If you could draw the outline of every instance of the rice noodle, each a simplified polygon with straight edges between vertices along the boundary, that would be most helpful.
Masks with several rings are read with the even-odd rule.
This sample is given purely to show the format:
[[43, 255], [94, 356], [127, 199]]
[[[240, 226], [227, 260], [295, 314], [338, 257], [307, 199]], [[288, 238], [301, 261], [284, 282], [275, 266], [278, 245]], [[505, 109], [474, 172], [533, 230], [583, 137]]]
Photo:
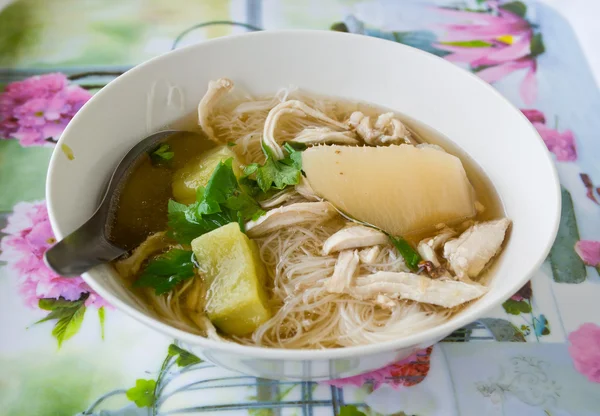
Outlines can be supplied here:
[[[268, 272], [268, 290], [274, 315], [249, 336], [230, 338], [242, 344], [281, 348], [314, 349], [361, 345], [397, 339], [441, 324], [459, 308], [449, 309], [407, 301], [394, 301], [384, 307], [371, 301], [358, 300], [345, 293], [329, 293], [324, 284], [332, 276], [338, 253], [322, 255], [323, 244], [331, 235], [348, 224], [340, 216], [323, 224], [302, 224], [275, 230], [255, 240], [258, 244], [260, 256]], [[271, 108], [289, 100], [298, 100], [315, 110], [323, 113], [336, 122], [342, 123], [355, 111], [359, 110], [368, 116], [374, 117], [379, 113], [369, 106], [308, 95], [292, 88], [282, 89], [275, 96], [254, 98], [237, 86], [233, 91], [222, 97], [203, 122], [207, 124], [221, 143], [233, 142], [238, 145], [231, 148], [243, 163], [263, 163], [265, 159], [261, 144], [265, 121]], [[184, 304], [184, 299], [196, 290], [194, 285], [202, 284], [201, 278], [197, 277], [183, 284], [168, 295], [156, 296], [153, 291], [144, 289], [145, 296], [156, 314], [166, 323], [185, 331], [203, 335], [216, 340], [227, 341], [226, 337], [218, 334], [215, 328], [197, 306], [193, 310]], [[408, 271], [401, 256], [392, 245], [383, 245], [369, 264], [361, 263], [357, 271], [360, 276], [382, 271], [400, 272]], [[279, 119], [275, 138], [279, 144], [290, 140], [307, 128], [324, 127], [328, 125], [311, 117], [297, 117], [292, 115]], [[306, 198], [292, 188], [284, 190], [261, 202], [266, 210], [296, 202], [308, 202]]]
[[[272, 293], [274, 305], [277, 313], [250, 336], [245, 338], [235, 337], [236, 341], [245, 344], [284, 348], [326, 348], [359, 345], [390, 340], [435, 326], [445, 321], [451, 312], [440, 308], [423, 308], [420, 304], [408, 302], [396, 302], [393, 308], [385, 309], [368, 302], [357, 300], [346, 294], [329, 293], [323, 285], [332, 275], [336, 259], [334, 255], [325, 256], [320, 253], [325, 240], [345, 224], [339, 219], [322, 226], [316, 225], [283, 229], [257, 240], [260, 248], [260, 255], [268, 270], [273, 283]], [[361, 265], [361, 273], [369, 273], [375, 270], [398, 271], [407, 271], [403, 261], [393, 247], [383, 247], [374, 264]]]

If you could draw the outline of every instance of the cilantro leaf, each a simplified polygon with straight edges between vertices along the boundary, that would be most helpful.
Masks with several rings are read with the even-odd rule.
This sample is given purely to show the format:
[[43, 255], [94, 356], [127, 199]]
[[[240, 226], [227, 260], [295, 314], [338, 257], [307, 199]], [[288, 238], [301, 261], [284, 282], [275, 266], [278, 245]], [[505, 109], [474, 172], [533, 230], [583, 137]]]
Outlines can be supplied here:
[[200, 203], [198, 210], [199, 214], [209, 214], [221, 212], [221, 205], [226, 203], [234, 195], [241, 193], [236, 177], [233, 171], [232, 165], [233, 159], [231, 158], [223, 162], [219, 163], [213, 172], [205, 188], [200, 188], [197, 196]]
[[261, 216], [264, 212], [253, 198], [243, 190], [234, 173], [232, 165], [233, 159], [231, 158], [218, 164], [205, 187], [198, 187], [196, 197], [198, 202], [188, 205], [180, 204], [174, 201], [169, 201], [168, 214], [169, 235], [180, 243], [189, 244], [194, 238], [232, 222], [238, 222], [243, 232], [244, 222]]
[[266, 156], [266, 161], [262, 166], [257, 164], [252, 164], [246, 167], [244, 171], [243, 179], [249, 179], [250, 175], [255, 175], [255, 181], [262, 192], [266, 193], [272, 188], [280, 190], [288, 186], [296, 184], [300, 182], [302, 165], [301, 158], [301, 152], [297, 150], [290, 144], [286, 143], [283, 148], [288, 152], [288, 156], [282, 159], [277, 160], [270, 149], [263, 144], [263, 150]]
[[176, 201], [170, 200], [168, 204], [168, 216], [169, 236], [182, 244], [189, 244], [195, 238], [199, 236], [229, 223], [237, 221], [237, 216], [231, 217], [230, 212], [222, 213], [224, 212], [207, 215], [198, 215], [199, 203], [188, 205], [177, 203]]
[[398, 251], [403, 258], [407, 266], [410, 269], [414, 271], [418, 269], [418, 265], [421, 260], [421, 257], [415, 249], [404, 239], [400, 237], [395, 237], [388, 235], [391, 241]]
[[181, 348], [174, 344], [170, 344], [168, 348], [168, 355], [170, 356], [177, 357], [176, 362], [179, 367], [184, 367], [196, 364], [203, 362], [203, 360], [186, 350]]
[[138, 407], [150, 407], [154, 405], [155, 401], [155, 393], [156, 381], [151, 379], [138, 379], [135, 386], [131, 388], [126, 391], [126, 396], [129, 400], [134, 402]]
[[153, 164], [160, 164], [172, 159], [174, 157], [174, 153], [171, 149], [170, 145], [163, 143], [155, 150], [150, 153], [150, 157]]
[[173, 249], [150, 261], [142, 273], [140, 277], [134, 284], [134, 286], [151, 287], [155, 289], [156, 295], [161, 295], [170, 291], [178, 284], [194, 275], [194, 264], [192, 258], [192, 251], [177, 249]]
[[352, 405], [341, 406], [340, 409], [339, 416], [366, 416], [364, 412], [360, 411], [356, 406]]

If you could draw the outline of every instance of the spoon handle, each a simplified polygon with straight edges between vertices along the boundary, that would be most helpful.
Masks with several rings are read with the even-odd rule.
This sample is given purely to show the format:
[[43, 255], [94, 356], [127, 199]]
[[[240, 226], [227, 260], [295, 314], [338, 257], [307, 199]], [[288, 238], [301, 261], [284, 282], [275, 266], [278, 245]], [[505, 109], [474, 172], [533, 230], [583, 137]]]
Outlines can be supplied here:
[[159, 141], [171, 135], [180, 132], [173, 130], [165, 130], [153, 134], [136, 144], [123, 158], [118, 164], [109, 181], [101, 202], [97, 210], [88, 221], [44, 253], [44, 260], [47, 266], [61, 276], [70, 277], [78, 276], [95, 266], [109, 262], [126, 253], [126, 251], [111, 243], [105, 236], [106, 228], [111, 205], [116, 200], [117, 190], [128, 171], [138, 158], [149, 150]]
[[73, 277], [78, 276], [95, 266], [109, 262], [126, 253], [126, 251], [112, 244], [99, 232], [98, 221], [96, 216], [94, 216], [78, 229], [69, 235], [45, 252], [44, 259], [47, 266], [59, 275], [66, 277]]

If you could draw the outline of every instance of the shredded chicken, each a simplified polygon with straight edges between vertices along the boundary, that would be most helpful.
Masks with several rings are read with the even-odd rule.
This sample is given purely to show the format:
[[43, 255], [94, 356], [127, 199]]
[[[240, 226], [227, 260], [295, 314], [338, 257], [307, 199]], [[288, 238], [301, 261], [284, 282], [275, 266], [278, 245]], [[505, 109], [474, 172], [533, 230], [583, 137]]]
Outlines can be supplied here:
[[215, 81], [209, 81], [208, 90], [201, 100], [198, 106], [198, 123], [208, 138], [218, 143], [218, 140], [214, 137], [214, 133], [212, 128], [209, 124], [208, 120], [211, 115], [216, 102], [227, 93], [233, 89], [234, 82], [226, 78], [220, 78]]
[[376, 245], [389, 243], [389, 238], [382, 232], [370, 227], [359, 225], [351, 225], [353, 226], [346, 227], [330, 236], [324, 243], [322, 251], [325, 256], [332, 252], [356, 248], [367, 247]]
[[376, 298], [375, 303], [383, 308], [387, 309], [391, 309], [395, 306], [396, 302], [385, 295], [379, 294]]
[[359, 257], [356, 250], [345, 250], [340, 252], [335, 265], [333, 274], [327, 281], [325, 285], [326, 290], [332, 293], [344, 293], [350, 288], [359, 263]]
[[321, 200], [315, 193], [308, 181], [304, 176], [301, 176], [299, 183], [295, 185], [295, 191], [305, 198], [309, 200], [317, 201]]
[[375, 245], [375, 246], [368, 248], [362, 249], [359, 253], [359, 257], [362, 263], [367, 264], [373, 264], [381, 251], [381, 247], [379, 245]]
[[114, 265], [119, 275], [126, 279], [134, 277], [138, 274], [142, 266], [147, 259], [152, 256], [163, 251], [172, 244], [166, 236], [166, 232], [158, 232], [148, 237], [137, 247], [133, 251], [130, 256], [122, 260], [117, 261]]
[[506, 232], [511, 222], [508, 218], [502, 219], [475, 224], [462, 233], [459, 238], [451, 240], [445, 243], [444, 248], [444, 256], [448, 261], [451, 268], [458, 277], [462, 279], [476, 278], [492, 258], [497, 254], [504, 240]]
[[338, 214], [337, 212], [329, 202], [301, 202], [270, 210], [265, 214], [255, 221], [250, 221], [246, 223], [246, 231], [249, 237], [254, 238], [284, 227], [310, 222], [318, 222], [326, 220]]
[[259, 202], [261, 208], [266, 209], [270, 209], [278, 206], [288, 201], [294, 197], [294, 192], [290, 190], [283, 190], [278, 192], [270, 198]]
[[423, 240], [418, 243], [417, 249], [423, 260], [431, 262], [435, 267], [439, 267], [441, 264], [438, 258], [436, 251], [438, 249], [447, 241], [456, 234], [453, 230], [448, 228], [439, 234], [432, 238], [428, 238]]
[[410, 143], [410, 134], [408, 130], [401, 121], [394, 117], [392, 112], [381, 114], [373, 125], [370, 117], [365, 115], [359, 111], [352, 113], [348, 121], [349, 125], [356, 130], [357, 135], [361, 137], [367, 145], [395, 144], [406, 143]]
[[336, 144], [355, 145], [360, 143], [355, 137], [354, 133], [347, 131], [344, 132], [336, 131], [328, 127], [310, 127], [304, 129], [297, 135], [293, 139], [294, 142], [303, 143], [308, 145], [323, 144], [330, 144], [334, 143]]
[[285, 157], [282, 149], [275, 139], [274, 134], [281, 116], [291, 114], [300, 117], [311, 117], [331, 126], [343, 130], [348, 130], [346, 125], [330, 118], [325, 114], [310, 107], [301, 101], [295, 100], [290, 100], [281, 103], [272, 108], [269, 112], [264, 124], [263, 137], [263, 142], [273, 153], [276, 158], [281, 159]]
[[375, 299], [381, 294], [391, 299], [404, 299], [441, 306], [447, 308], [451, 308], [480, 297], [487, 291], [487, 287], [477, 284], [469, 284], [462, 282], [450, 280], [435, 280], [425, 276], [411, 273], [397, 272], [385, 272], [381, 271], [367, 276], [358, 277], [348, 293], [352, 296], [362, 300]]

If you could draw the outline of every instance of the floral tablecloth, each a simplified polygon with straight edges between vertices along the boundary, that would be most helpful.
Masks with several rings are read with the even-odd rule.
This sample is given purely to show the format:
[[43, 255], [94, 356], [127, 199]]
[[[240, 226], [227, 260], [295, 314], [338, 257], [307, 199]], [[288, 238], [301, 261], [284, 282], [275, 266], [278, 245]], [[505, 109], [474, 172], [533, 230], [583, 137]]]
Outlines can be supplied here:
[[[0, 365], [0, 415], [139, 415], [204, 413], [266, 415], [360, 414], [435, 415], [600, 415], [600, 184], [600, 94], [570, 26], [557, 11], [535, 1], [467, 0], [463, 1], [319, 0], [15, 0], [0, 2], [0, 110]], [[54, 242], [43, 197], [46, 169], [54, 144], [73, 115], [101, 87], [134, 65], [166, 51], [209, 38], [247, 31], [278, 28], [309, 28], [345, 31], [384, 38], [429, 51], [473, 72], [492, 84], [526, 114], [554, 155], [561, 180], [563, 209], [558, 237], [546, 262], [525, 287], [486, 317], [452, 334], [443, 342], [404, 361], [366, 375], [320, 384], [269, 381], [241, 375], [217, 368], [182, 349], [177, 343], [147, 329], [105, 303], [79, 278], [61, 278], [43, 266], [42, 255]]]

